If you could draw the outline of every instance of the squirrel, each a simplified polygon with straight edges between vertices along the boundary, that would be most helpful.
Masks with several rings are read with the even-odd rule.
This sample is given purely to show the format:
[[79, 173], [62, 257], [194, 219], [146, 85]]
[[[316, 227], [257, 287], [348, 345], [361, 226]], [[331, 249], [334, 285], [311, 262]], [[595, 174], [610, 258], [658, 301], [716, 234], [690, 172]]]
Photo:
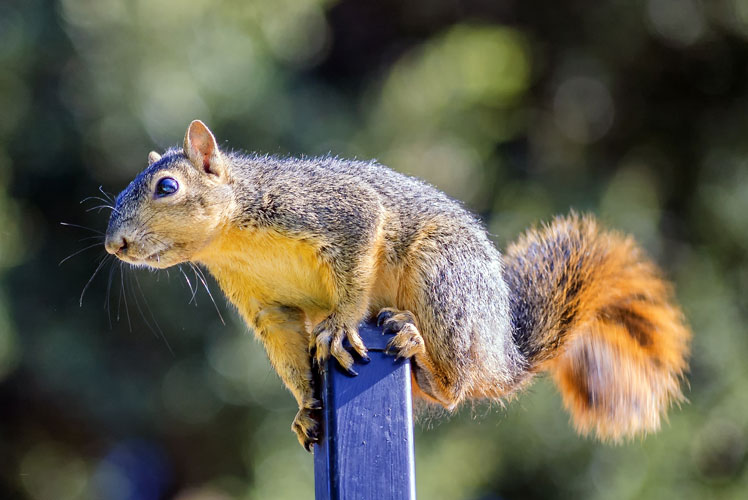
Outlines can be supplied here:
[[505, 400], [527, 385], [536, 374], [548, 371], [556, 383], [577, 431], [612, 441], [657, 430], [670, 404], [684, 400], [680, 385], [687, 367], [690, 333], [667, 280], [631, 237], [601, 228], [593, 218], [572, 213], [527, 231], [501, 255], [489, 238], [481, 222], [458, 202], [423, 181], [404, 175], [375, 162], [349, 161], [333, 157], [283, 158], [222, 151], [205, 123], [195, 119], [188, 127], [182, 147], [148, 154], [148, 166], [118, 195], [105, 236], [106, 251], [131, 265], [164, 268], [187, 261], [205, 266], [267, 350], [270, 362], [300, 407], [291, 428], [308, 451], [319, 440], [316, 412], [321, 407], [313, 392], [313, 366], [333, 356], [348, 371], [354, 360], [344, 345], [346, 338], [355, 354], [365, 360], [367, 351], [356, 330], [362, 319], [375, 318], [393, 337], [389, 346], [397, 355], [411, 359], [413, 395], [452, 410], [466, 400]]

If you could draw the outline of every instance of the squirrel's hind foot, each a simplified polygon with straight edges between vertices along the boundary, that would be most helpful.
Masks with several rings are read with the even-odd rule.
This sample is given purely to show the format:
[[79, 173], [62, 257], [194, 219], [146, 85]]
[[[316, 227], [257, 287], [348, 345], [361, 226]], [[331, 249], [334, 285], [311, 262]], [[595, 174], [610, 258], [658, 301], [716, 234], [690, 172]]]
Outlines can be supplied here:
[[399, 310], [395, 308], [383, 308], [377, 316], [377, 324], [383, 327], [383, 334], [394, 334], [387, 347], [386, 353], [395, 354], [396, 358], [410, 358], [412, 371], [415, 378], [414, 394], [433, 402], [438, 403], [451, 411], [458, 405], [459, 398], [449, 384], [437, 382], [436, 371], [427, 351], [424, 339], [420, 331], [414, 314], [406, 310]]
[[414, 315], [408, 311], [403, 311], [392, 308], [384, 308], [379, 313], [377, 317], [377, 324], [383, 327], [383, 333], [395, 335], [388, 344], [387, 349], [387, 353], [394, 353], [397, 358], [411, 358], [419, 354], [425, 353], [425, 348], [423, 339], [417, 327]]
[[315, 327], [311, 336], [309, 350], [318, 366], [322, 366], [331, 354], [350, 375], [358, 375], [352, 368], [354, 361], [353, 356], [343, 347], [343, 342], [347, 339], [352, 348], [361, 359], [368, 362], [367, 350], [356, 328], [348, 325], [340, 320], [336, 314], [332, 313]]

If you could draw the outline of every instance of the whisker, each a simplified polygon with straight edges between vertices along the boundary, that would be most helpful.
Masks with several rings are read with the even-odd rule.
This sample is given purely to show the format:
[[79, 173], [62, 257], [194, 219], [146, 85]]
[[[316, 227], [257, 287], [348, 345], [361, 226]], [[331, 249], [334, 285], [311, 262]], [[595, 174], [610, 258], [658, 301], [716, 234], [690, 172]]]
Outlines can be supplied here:
[[[198, 284], [199, 279], [196, 271], [190, 262], [188, 262], [188, 266], [189, 264], [192, 269], [195, 280], [195, 287], [199, 292], [199, 282]], [[197, 307], [197, 303], [195, 298], [195, 304]]]
[[92, 249], [92, 248], [101, 246], [101, 245], [102, 244], [99, 242], [92, 244], [74, 252], [63, 259], [58, 263], [58, 266], [62, 265], [64, 262], [77, 255], [87, 250]]
[[80, 201], [79, 204], [82, 204], [91, 200], [101, 201], [101, 202], [109, 204], [110, 200], [97, 196], [88, 196]]
[[63, 222], [60, 222], [61, 225], [78, 228], [94, 232], [103, 236], [105, 233], [101, 231], [81, 225]]
[[216, 303], [208, 286], [204, 275], [201, 269], [193, 263], [189, 262], [190, 265], [195, 271], [203, 285], [211, 300], [224, 327], [226, 324]]
[[164, 247], [165, 248], [170, 247], [164, 241], [156, 236], [154, 232], [147, 232], [140, 237], [150, 243], [156, 243]]
[[120, 261], [120, 269], [121, 285], [119, 301], [117, 315], [118, 322], [120, 318], [120, 306], [124, 298], [124, 302], [129, 331], [132, 332], [132, 327], [127, 300], [125, 286], [124, 263]]
[[105, 238], [103, 235], [93, 235], [95, 236], [90, 236], [81, 238], [77, 241], [82, 242], [92, 240], [96, 240], [102, 243], [104, 242]]
[[195, 305], [197, 306], [196, 300], [197, 286], [193, 289], [192, 285], [188, 277], [182, 268], [181, 264], [177, 266], [179, 270], [183, 275], [188, 285], [189, 290], [192, 292], [192, 295], [188, 304], [191, 304], [195, 299]]
[[120, 212], [112, 206], [110, 205], [96, 205], [98, 206], [91, 207], [86, 210], [86, 212], [90, 212], [94, 210], [98, 210], [97, 214], [98, 213], [103, 209], [109, 209], [116, 213]]
[[173, 357], [174, 353], [166, 337], [160, 327], [148, 303], [145, 295], [141, 287], [137, 274], [133, 273], [137, 287], [143, 299], [143, 303], [151, 317], [154, 326], [152, 326], [141, 309], [139, 302], [135, 293], [132, 294], [142, 318], [157, 338], [161, 337]]
[[104, 187], [100, 185], [98, 189], [110, 203], [115, 204], [115, 199], [113, 195], [104, 191], [103, 188]]
[[89, 287], [95, 277], [111, 255], [105, 255], [100, 262], [86, 284], [83, 289], [80, 296], [79, 302], [79, 306], [82, 307], [83, 300], [85, 293]]
[[107, 287], [104, 302], [105, 308], [107, 312], [107, 316], [110, 330], [112, 330], [111, 309], [110, 301], [111, 293], [111, 289], [113, 281], [115, 269], [115, 261], [113, 260], [110, 266], [107, 282]]
[[160, 214], [159, 213], [158, 211], [153, 211], [153, 213], [148, 216], [149, 217], [139, 223], [142, 227], [147, 227], [148, 223], [155, 217]]

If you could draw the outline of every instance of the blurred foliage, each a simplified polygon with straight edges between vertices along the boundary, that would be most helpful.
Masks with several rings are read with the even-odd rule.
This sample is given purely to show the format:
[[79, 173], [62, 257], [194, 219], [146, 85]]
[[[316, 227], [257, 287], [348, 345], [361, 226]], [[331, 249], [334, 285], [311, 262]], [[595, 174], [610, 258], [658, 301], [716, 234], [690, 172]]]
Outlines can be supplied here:
[[[283, 154], [326, 154], [379, 159], [392, 167], [428, 180], [482, 215], [501, 248], [532, 222], [574, 209], [595, 212], [610, 225], [633, 233], [671, 276], [695, 333], [688, 404], [674, 410], [661, 433], [617, 447], [574, 436], [553, 386], [543, 379], [505, 409], [467, 408], [452, 418], [422, 418], [417, 431], [417, 482], [421, 499], [559, 498], [743, 498], [748, 490], [748, 339], [745, 334], [748, 283], [748, 0], [529, 1], [509, 0], [276, 0], [179, 2], [175, 0], [4, 0], [0, 5], [0, 251], [0, 498], [221, 500], [312, 497], [312, 461], [288, 430], [295, 406], [244, 325], [212, 286], [225, 327], [193, 274], [135, 272], [105, 265], [90, 282], [81, 309], [78, 297], [104, 255], [99, 238], [108, 216], [90, 196], [119, 191], [145, 164], [147, 152], [179, 143], [188, 121], [200, 117], [228, 147]], [[89, 245], [96, 246], [58, 265], [61, 259]]]

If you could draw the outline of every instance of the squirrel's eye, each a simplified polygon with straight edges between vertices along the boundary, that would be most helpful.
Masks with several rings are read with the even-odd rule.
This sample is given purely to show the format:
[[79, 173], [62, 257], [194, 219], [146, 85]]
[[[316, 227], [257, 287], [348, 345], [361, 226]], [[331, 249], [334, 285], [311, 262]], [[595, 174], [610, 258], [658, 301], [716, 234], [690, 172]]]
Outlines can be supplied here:
[[174, 179], [170, 177], [166, 177], [159, 180], [156, 186], [155, 195], [157, 197], [162, 197], [170, 195], [174, 193], [178, 190], [179, 186], [178, 182]]

